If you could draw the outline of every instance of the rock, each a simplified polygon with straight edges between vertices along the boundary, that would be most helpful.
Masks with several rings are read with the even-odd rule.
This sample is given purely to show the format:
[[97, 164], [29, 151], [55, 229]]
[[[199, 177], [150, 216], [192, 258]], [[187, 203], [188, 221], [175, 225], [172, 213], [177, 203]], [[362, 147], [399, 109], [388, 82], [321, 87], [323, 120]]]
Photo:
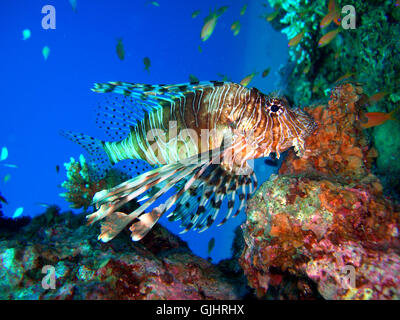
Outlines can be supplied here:
[[[158, 224], [142, 242], [132, 242], [127, 234], [122, 234], [108, 244], [97, 241], [98, 230], [94, 227], [86, 227], [84, 214], [76, 215], [69, 213], [60, 214], [58, 208], [54, 207], [36, 218], [19, 232], [11, 234], [0, 242], [0, 299], [236, 299], [240, 298], [231, 282], [216, 266], [192, 253], [184, 242]], [[55, 267], [55, 289], [43, 289], [42, 284], [43, 278], [50, 274], [41, 272], [45, 266]]]
[[357, 105], [359, 88], [347, 84], [334, 89], [329, 106], [321, 106], [309, 111], [313, 114], [319, 125], [318, 131], [306, 141], [306, 157], [298, 160], [291, 151], [280, 171], [281, 175], [273, 175], [256, 193], [248, 203], [246, 224], [242, 225], [245, 243], [240, 263], [250, 284], [261, 298], [277, 298], [306, 299], [322, 297], [326, 299], [400, 299], [400, 243], [399, 238], [400, 208], [382, 194], [382, 187], [378, 178], [370, 172], [371, 151], [363, 134], [355, 121], [358, 111]]

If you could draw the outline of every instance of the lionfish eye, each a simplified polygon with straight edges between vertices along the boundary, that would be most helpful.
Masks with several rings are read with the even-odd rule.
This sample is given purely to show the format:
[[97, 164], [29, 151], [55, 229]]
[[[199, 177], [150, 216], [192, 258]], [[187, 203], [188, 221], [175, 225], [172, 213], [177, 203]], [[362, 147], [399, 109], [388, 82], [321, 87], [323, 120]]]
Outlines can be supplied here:
[[270, 109], [271, 109], [272, 112], [276, 112], [279, 111], [280, 107], [279, 106], [274, 104], [275, 105], [272, 105]]

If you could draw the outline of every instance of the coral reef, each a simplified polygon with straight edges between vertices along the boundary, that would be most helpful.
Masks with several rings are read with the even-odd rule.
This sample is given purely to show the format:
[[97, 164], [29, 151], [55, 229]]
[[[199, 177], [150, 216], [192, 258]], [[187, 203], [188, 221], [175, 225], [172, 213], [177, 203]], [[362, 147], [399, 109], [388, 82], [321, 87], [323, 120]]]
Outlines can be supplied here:
[[[269, 0], [270, 5], [280, 11], [279, 16], [273, 20], [272, 26], [287, 35], [289, 40], [303, 31], [306, 32], [298, 45], [289, 48], [289, 61], [297, 63], [287, 83], [288, 94], [296, 104], [309, 105], [313, 101], [323, 98], [328, 98], [331, 86], [335, 81], [349, 72], [359, 81], [365, 81], [365, 90], [371, 95], [378, 90], [387, 90], [390, 94], [388, 101], [395, 103], [400, 100], [400, 96], [397, 91], [400, 85], [397, 75], [400, 70], [399, 44], [396, 40], [400, 30], [400, 8], [396, 8], [394, 1], [353, 1], [352, 4], [356, 11], [356, 28], [343, 30], [330, 44], [322, 48], [318, 48], [318, 41], [325, 34], [338, 27], [333, 22], [326, 28], [320, 28], [320, 22], [328, 12], [328, 1], [310, 1], [306, 0], [293, 1]], [[339, 11], [349, 3], [336, 0], [336, 6]], [[308, 72], [304, 72], [307, 65], [312, 65]]]
[[[0, 241], [0, 299], [240, 299], [234, 287], [217, 267], [205, 260], [192, 254], [185, 243], [159, 225], [154, 228], [149, 236], [139, 242], [131, 242], [128, 234], [123, 234], [109, 243], [102, 243], [97, 240], [98, 229], [85, 226], [84, 214], [75, 215], [70, 212], [60, 214], [58, 207], [50, 207], [45, 214], [35, 217], [21, 232], [10, 234], [8, 238]], [[46, 265], [55, 268], [55, 289], [44, 289], [41, 282], [46, 273], [41, 273]]]
[[[355, 29], [345, 29], [332, 23], [325, 28], [320, 28], [320, 22], [328, 12], [328, 1], [310, 1], [306, 0], [294, 1], [269, 0], [270, 5], [280, 10], [278, 17], [271, 22], [274, 28], [287, 35], [289, 40], [304, 31], [304, 35], [298, 45], [289, 47], [289, 61], [287, 66], [281, 68], [281, 84], [283, 93], [297, 105], [309, 105], [315, 101], [324, 101], [328, 99], [331, 87], [335, 85], [342, 78], [354, 79], [362, 83], [365, 92], [369, 97], [378, 92], [387, 92], [386, 96], [376, 104], [368, 103], [363, 107], [369, 112], [377, 111], [386, 112], [394, 110], [400, 101], [400, 79], [397, 75], [400, 71], [400, 44], [397, 40], [400, 33], [400, 7], [395, 5], [395, 1], [367, 1], [357, 0], [350, 4], [355, 7], [356, 21]], [[375, 147], [379, 155], [375, 172], [381, 178], [387, 194], [395, 195], [400, 198], [400, 179], [392, 177], [400, 177], [400, 139], [392, 138], [400, 135], [400, 124], [390, 121], [381, 126], [369, 129]], [[341, 32], [327, 45], [323, 47], [318, 47], [318, 42], [323, 35], [337, 28], [341, 28]], [[335, 0], [336, 8], [340, 11], [348, 2], [340, 0]]]
[[[274, 175], [262, 186], [248, 203], [246, 224], [242, 225], [246, 246], [239, 261], [251, 286], [256, 289], [259, 297], [267, 298], [275, 291], [275, 298], [309, 299], [318, 297], [319, 293], [324, 299], [400, 299], [400, 241], [399, 236], [400, 208], [383, 196], [379, 179], [371, 173], [371, 163], [377, 152], [368, 147], [367, 140], [359, 126], [360, 103], [363, 97], [361, 88], [348, 84], [333, 89], [329, 105], [306, 109], [318, 122], [318, 130], [306, 140], [306, 157], [298, 159], [291, 150], [280, 170], [280, 175]], [[284, 290], [288, 285], [297, 290]]]
[[364, 98], [362, 88], [348, 84], [344, 84], [332, 90], [330, 99], [328, 106], [320, 105], [313, 108], [304, 108], [314, 119], [318, 126], [317, 131], [307, 139], [305, 156], [301, 158], [296, 157], [294, 153], [290, 152], [287, 159], [282, 165], [279, 172], [282, 174], [297, 174], [305, 172], [310, 174], [340, 177], [348, 181], [360, 179], [370, 174], [372, 164], [377, 154], [375, 148], [369, 148], [368, 141], [360, 126], [361, 111], [359, 102]]
[[127, 175], [115, 169], [109, 170], [104, 177], [98, 177], [95, 173], [95, 171], [91, 164], [87, 162], [83, 155], [80, 155], [78, 162], [72, 156], [69, 162], [64, 164], [67, 175], [67, 180], [62, 183], [61, 187], [67, 190], [59, 195], [63, 197], [70, 203], [70, 207], [75, 209], [84, 208], [85, 210], [91, 205], [92, 199], [95, 193], [101, 190], [111, 188], [128, 179]]

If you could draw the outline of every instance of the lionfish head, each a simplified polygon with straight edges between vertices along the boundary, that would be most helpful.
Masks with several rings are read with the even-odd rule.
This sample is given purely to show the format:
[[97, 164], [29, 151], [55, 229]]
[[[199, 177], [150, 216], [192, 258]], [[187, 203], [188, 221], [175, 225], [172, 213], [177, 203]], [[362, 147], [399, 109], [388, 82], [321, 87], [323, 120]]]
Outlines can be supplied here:
[[261, 107], [262, 121], [259, 127], [255, 129], [256, 140], [259, 147], [258, 153], [264, 156], [268, 156], [271, 152], [275, 152], [279, 158], [280, 153], [285, 151], [289, 148], [293, 146], [298, 156], [302, 156], [305, 150], [304, 146], [305, 140], [316, 128], [317, 126], [313, 118], [299, 108], [290, 108], [288, 101], [285, 97], [267, 97]]

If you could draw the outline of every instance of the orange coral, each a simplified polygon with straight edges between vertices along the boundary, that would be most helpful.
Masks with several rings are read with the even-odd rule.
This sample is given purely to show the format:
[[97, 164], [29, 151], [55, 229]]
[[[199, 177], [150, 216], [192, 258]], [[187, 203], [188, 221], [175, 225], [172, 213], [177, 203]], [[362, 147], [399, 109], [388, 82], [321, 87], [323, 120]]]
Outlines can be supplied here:
[[288, 158], [282, 166], [279, 173], [286, 174], [297, 174], [301, 172], [317, 172], [322, 174], [355, 178], [359, 178], [368, 174], [370, 168], [373, 160], [377, 155], [376, 151], [369, 151], [367, 141], [361, 133], [359, 114], [360, 111], [358, 101], [362, 93], [362, 89], [351, 84], [345, 84], [332, 90], [331, 100], [329, 101], [328, 106], [320, 105], [314, 108], [306, 108], [306, 111], [313, 116], [318, 125], [318, 129], [306, 141], [306, 147], [307, 149], [305, 157], [299, 159], [295, 156], [294, 152], [290, 151]]
[[[273, 274], [280, 275], [287, 271], [301, 279], [305, 274], [317, 283], [319, 294], [328, 299], [339, 299], [369, 297], [375, 299], [398, 299], [400, 295], [400, 282], [397, 277], [400, 271], [399, 240], [400, 221], [399, 208], [383, 196], [379, 179], [370, 172], [370, 167], [377, 154], [376, 149], [370, 149], [366, 138], [358, 120], [358, 102], [363, 89], [346, 83], [332, 90], [332, 99], [328, 104], [306, 109], [315, 119], [318, 124], [318, 130], [306, 140], [306, 156], [300, 159], [291, 151], [281, 167], [279, 176], [273, 175], [248, 203], [246, 223], [242, 227], [246, 245], [239, 261], [251, 285], [262, 295], [266, 293], [269, 285], [276, 285], [272, 280]], [[343, 288], [340, 275], [343, 269], [351, 266], [356, 269], [357, 287], [350, 290]], [[310, 297], [304, 291], [298, 297]]]

